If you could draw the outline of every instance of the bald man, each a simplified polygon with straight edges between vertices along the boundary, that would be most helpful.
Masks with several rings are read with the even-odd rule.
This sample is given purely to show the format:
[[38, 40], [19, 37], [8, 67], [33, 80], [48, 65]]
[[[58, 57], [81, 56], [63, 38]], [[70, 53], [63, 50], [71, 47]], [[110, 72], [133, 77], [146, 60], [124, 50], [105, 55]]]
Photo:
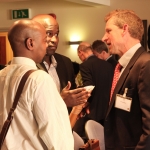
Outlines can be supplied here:
[[46, 53], [47, 41], [47, 36], [44, 27], [40, 24], [34, 21], [28, 20], [21, 20], [15, 22], [10, 29], [8, 33], [8, 38], [13, 51], [14, 56], [11, 62], [12, 63], [0, 71], [0, 90], [1, 88], [0, 97], [0, 131], [7, 117], [15, 96], [18, 85], [23, 75], [29, 70], [36, 70], [28, 78], [25, 85], [14, 114], [14, 118], [11, 124], [9, 129], [4, 143], [1, 150], [11, 149], [16, 150], [47, 150], [45, 149], [54, 150], [61, 150], [59, 149], [68, 150], [74, 150], [74, 145], [72, 133], [67, 110], [66, 106], [59, 93], [53, 80], [45, 71], [37, 69], [36, 64], [41, 62]]
[[[50, 75], [53, 79], [57, 87], [57, 88], [66, 104], [69, 107], [75, 106], [86, 102], [90, 94], [86, 92], [84, 88], [80, 88], [76, 89], [74, 73], [73, 66], [71, 61], [68, 57], [55, 53], [58, 45], [59, 39], [59, 26], [57, 21], [56, 20], [56, 19], [49, 15], [45, 15], [41, 14], [41, 15], [34, 16], [32, 20], [39, 22], [41, 24], [45, 27], [48, 38], [48, 46], [46, 50], [46, 54], [41, 63], [39, 64], [38, 65], [39, 68], [44, 70], [50, 74]], [[70, 108], [69, 111], [70, 113]], [[69, 84], [68, 82], [69, 80]]]
[[87, 120], [94, 120], [102, 124], [103, 126], [103, 119], [104, 119], [108, 104], [110, 91], [113, 75], [113, 69], [110, 63], [107, 62], [98, 58], [94, 55], [93, 54], [91, 46], [88, 42], [81, 42], [77, 50], [78, 55], [80, 59], [82, 62], [80, 65], [80, 72], [82, 77], [83, 85], [86, 86], [92, 85], [95, 86], [91, 94], [91, 96], [88, 100], [88, 101], [90, 104], [89, 106], [90, 114], [86, 115], [85, 117], [78, 120], [74, 127], [74, 130], [81, 136], [85, 136], [84, 130], [85, 124]]

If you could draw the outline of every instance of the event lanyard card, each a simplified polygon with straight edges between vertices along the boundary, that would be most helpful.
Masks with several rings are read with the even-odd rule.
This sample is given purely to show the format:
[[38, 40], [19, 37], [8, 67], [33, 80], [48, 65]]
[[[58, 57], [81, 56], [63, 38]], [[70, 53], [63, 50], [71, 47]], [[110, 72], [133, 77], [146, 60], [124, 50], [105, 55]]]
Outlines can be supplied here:
[[127, 89], [125, 89], [125, 93], [122, 95], [116, 94], [115, 107], [126, 111], [130, 112], [131, 105], [132, 101], [132, 98], [128, 97], [126, 97]]

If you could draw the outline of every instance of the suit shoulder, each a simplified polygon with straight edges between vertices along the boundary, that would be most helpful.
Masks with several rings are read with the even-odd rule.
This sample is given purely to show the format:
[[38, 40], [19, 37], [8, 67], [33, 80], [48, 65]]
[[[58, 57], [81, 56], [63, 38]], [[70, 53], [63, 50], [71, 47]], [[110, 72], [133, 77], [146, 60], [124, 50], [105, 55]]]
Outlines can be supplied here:
[[108, 68], [110, 68], [108, 67], [112, 68], [111, 64], [104, 60], [100, 59], [95, 56], [93, 56], [91, 57], [79, 65], [84, 66], [92, 66], [90, 65], [95, 66], [103, 67], [101, 66], [105, 67], [104, 66]]
[[109, 63], [107, 61], [100, 59], [95, 56], [90, 57], [87, 61], [84, 62], [92, 63], [93, 61], [93, 63], [104, 64], [109, 65]]
[[60, 59], [62, 59], [67, 61], [71, 61], [71, 59], [66, 56], [56, 53], [55, 52], [54, 57], [57, 59], [55, 60]]

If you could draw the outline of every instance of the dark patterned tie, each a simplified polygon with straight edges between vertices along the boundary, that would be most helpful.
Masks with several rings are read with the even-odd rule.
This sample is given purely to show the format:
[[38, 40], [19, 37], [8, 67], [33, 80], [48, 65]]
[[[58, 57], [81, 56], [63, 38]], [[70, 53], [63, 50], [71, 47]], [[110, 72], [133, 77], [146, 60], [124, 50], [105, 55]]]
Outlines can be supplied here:
[[111, 89], [110, 100], [111, 101], [112, 96], [116, 85], [118, 81], [120, 73], [122, 66], [118, 63], [115, 68], [113, 80]]

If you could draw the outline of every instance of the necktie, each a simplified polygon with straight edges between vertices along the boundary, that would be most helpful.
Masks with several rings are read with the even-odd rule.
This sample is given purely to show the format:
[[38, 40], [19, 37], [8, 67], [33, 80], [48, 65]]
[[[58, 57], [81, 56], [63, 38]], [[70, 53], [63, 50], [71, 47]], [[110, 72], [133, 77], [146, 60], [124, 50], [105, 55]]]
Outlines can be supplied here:
[[111, 100], [114, 90], [119, 78], [120, 73], [122, 66], [118, 63], [115, 68], [113, 80], [111, 89], [110, 100]]

